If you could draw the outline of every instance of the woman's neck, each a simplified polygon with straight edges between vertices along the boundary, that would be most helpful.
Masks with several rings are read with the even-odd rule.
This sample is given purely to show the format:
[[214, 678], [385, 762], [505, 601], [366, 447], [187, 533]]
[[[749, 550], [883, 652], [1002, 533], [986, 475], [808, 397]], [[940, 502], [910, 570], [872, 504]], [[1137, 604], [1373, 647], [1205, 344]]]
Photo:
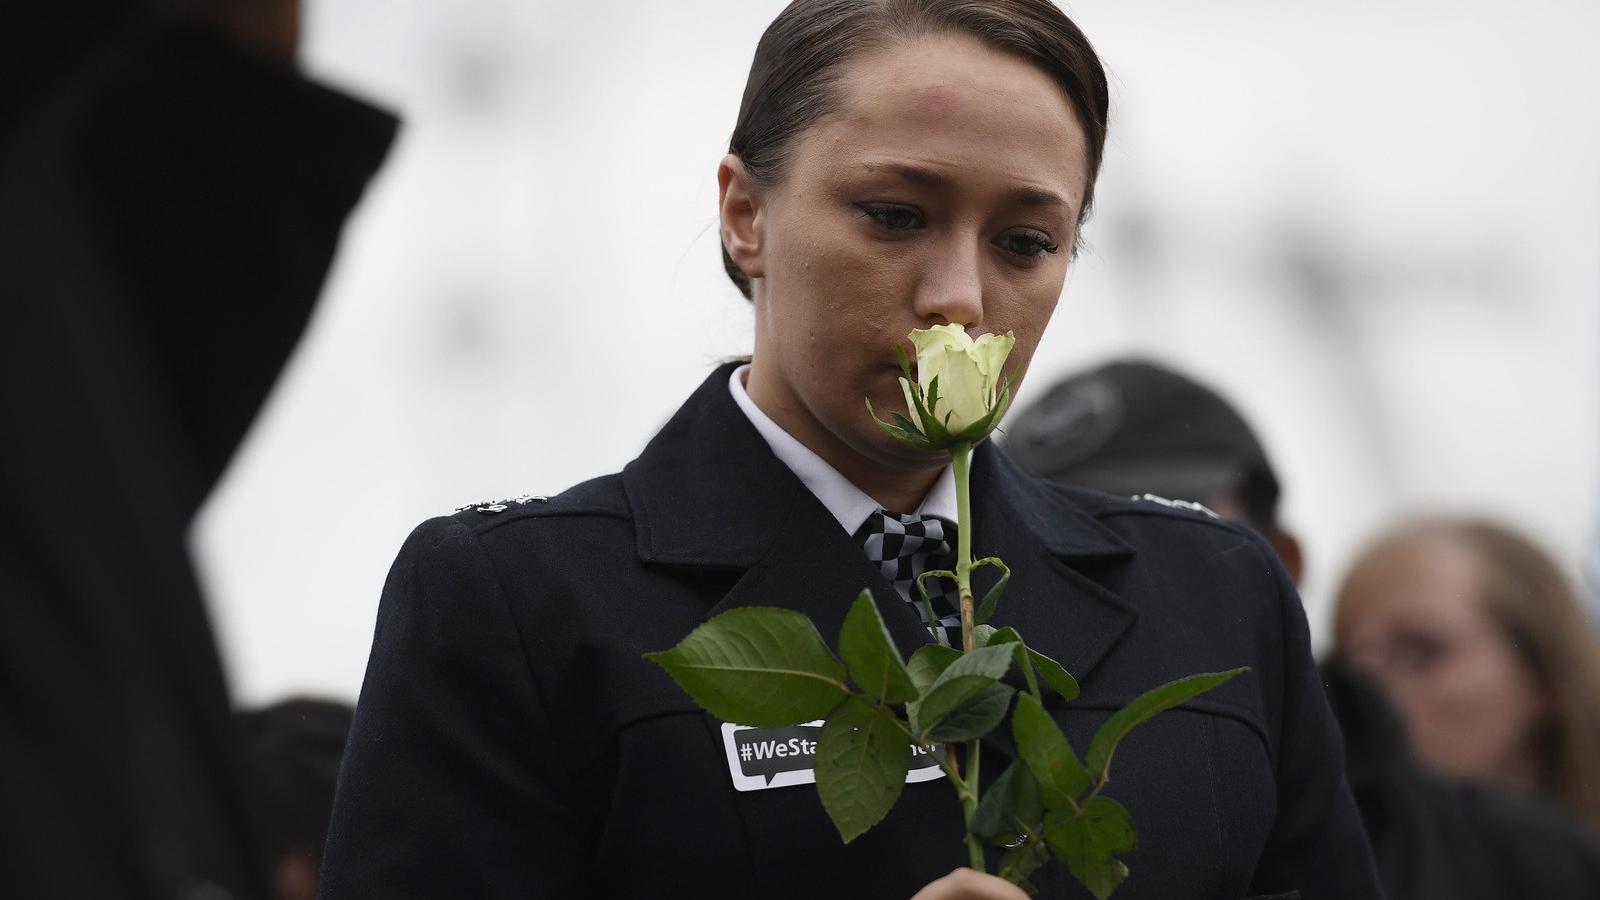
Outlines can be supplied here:
[[922, 504], [938, 478], [941, 468], [923, 469], [885, 469], [881, 471], [860, 471], [853, 473], [827, 457], [818, 453], [848, 480], [885, 510], [900, 513], [914, 513]]
[[886, 510], [904, 513], [912, 512], [919, 508], [946, 465], [944, 460], [930, 459], [923, 466], [908, 460], [874, 458], [857, 450], [820, 422], [790, 392], [781, 390], [757, 377], [753, 368], [746, 376], [746, 391], [752, 402], [775, 424], [808, 448], [852, 484]]

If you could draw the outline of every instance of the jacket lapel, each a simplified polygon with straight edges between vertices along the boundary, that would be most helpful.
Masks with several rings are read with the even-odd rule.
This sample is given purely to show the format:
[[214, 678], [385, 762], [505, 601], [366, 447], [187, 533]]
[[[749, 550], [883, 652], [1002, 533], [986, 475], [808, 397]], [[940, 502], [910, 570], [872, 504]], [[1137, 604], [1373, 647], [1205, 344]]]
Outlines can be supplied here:
[[836, 648], [844, 617], [862, 588], [869, 588], [888, 631], [903, 656], [932, 639], [915, 609], [901, 598], [851, 536], [809, 491], [802, 489], [785, 516], [768, 555], [754, 567], [710, 611], [710, 616], [735, 607], [763, 605], [793, 609], [809, 616], [828, 645]]
[[[1030, 647], [1061, 662], [1078, 681], [1087, 683], [1093, 670], [1138, 618], [1134, 609], [1094, 577], [1110, 567], [1124, 565], [1134, 552], [1128, 545], [1049, 486], [1030, 478], [1015, 467], [1001, 450], [986, 442], [977, 449], [973, 469], [974, 557], [999, 556], [1013, 574], [990, 624], [1014, 627]], [[975, 592], [979, 599], [997, 575], [988, 567], [975, 575]]]
[[[773, 453], [730, 396], [727, 382], [735, 363], [717, 368], [622, 475], [635, 522], [638, 555], [647, 565], [709, 567], [744, 571], [732, 589], [708, 610], [708, 616], [740, 606], [767, 605], [796, 610], [810, 616], [828, 645], [836, 646], [839, 629], [851, 603], [863, 587], [870, 587], [892, 637], [905, 655], [930, 639], [915, 608], [903, 601], [829, 512]], [[1000, 556], [1014, 573], [992, 624], [1013, 626], [1033, 648], [1057, 659], [1082, 682], [1137, 618], [1132, 608], [1090, 576], [1104, 567], [1123, 563], [1133, 550], [1058, 493], [1021, 473], [989, 442], [978, 448], [973, 469], [975, 556]], [[993, 578], [988, 568], [976, 580], [979, 597]]]
[[736, 363], [717, 368], [633, 463], [624, 468], [624, 485], [636, 525], [637, 550], [642, 560], [654, 565], [722, 568], [745, 571], [734, 587], [708, 610], [708, 617], [735, 607], [765, 605], [792, 609], [810, 616], [829, 646], [836, 646], [840, 626], [852, 602], [863, 588], [870, 587], [892, 637], [904, 654], [930, 639], [913, 608], [903, 602], [853, 539], [769, 447], [732, 398], [727, 383]]

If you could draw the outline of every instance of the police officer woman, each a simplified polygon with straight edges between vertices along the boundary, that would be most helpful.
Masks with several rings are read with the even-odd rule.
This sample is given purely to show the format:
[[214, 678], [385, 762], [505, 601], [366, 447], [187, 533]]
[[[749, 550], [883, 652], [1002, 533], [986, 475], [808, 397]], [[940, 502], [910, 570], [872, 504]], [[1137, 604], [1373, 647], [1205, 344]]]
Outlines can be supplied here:
[[[386, 585], [325, 854], [323, 896], [891, 897], [1018, 896], [997, 879], [951, 872], [964, 862], [960, 808], [946, 784], [910, 783], [886, 820], [848, 845], [841, 843], [801, 770], [751, 776], [722, 727], [640, 654], [672, 645], [711, 615], [756, 603], [800, 610], [833, 636], [857, 591], [870, 585], [895, 642], [905, 651], [932, 638], [900, 591], [878, 532], [948, 533], [956, 517], [948, 465], [891, 440], [869, 418], [863, 397], [880, 409], [903, 409], [894, 349], [913, 328], [958, 322], [971, 334], [1014, 331], [1013, 380], [1020, 379], [1052, 314], [1091, 199], [1105, 138], [1107, 87], [1101, 65], [1081, 31], [1047, 0], [798, 0], [770, 25], [757, 49], [729, 152], [718, 168], [726, 268], [755, 306], [755, 349], [748, 365], [718, 367], [624, 472], [584, 483], [556, 497], [490, 505], [420, 525], [401, 551]], [[1301, 605], [1269, 550], [1247, 530], [1188, 510], [1035, 483], [987, 444], [976, 450], [972, 478], [976, 550], [1005, 558], [1015, 576], [995, 624], [1010, 624], [1079, 677], [1084, 695], [1051, 711], [1079, 747], [1114, 708], [1168, 678], [1249, 664], [1249, 674], [1154, 722], [1118, 750], [1116, 794], [1139, 822], [1141, 843], [1118, 897], [1234, 899], [1262, 895], [1350, 899], [1377, 896], [1369, 853], [1341, 774], [1341, 747], [1312, 666]], [[1087, 897], [1057, 866], [1037, 878], [1043, 897]]]

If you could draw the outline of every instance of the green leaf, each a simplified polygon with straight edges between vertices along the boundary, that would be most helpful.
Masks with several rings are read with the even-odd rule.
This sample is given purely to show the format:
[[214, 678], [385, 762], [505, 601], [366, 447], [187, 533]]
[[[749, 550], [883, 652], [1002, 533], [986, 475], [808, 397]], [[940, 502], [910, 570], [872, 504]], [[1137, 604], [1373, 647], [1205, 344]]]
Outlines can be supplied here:
[[921, 435], [915, 423], [904, 415], [898, 412], [891, 413], [891, 421], [898, 427], [910, 433]]
[[1046, 862], [1050, 855], [1048, 846], [1041, 836], [1029, 836], [1020, 844], [1011, 848], [1002, 856], [998, 876], [1016, 885], [1032, 897], [1039, 892], [1028, 880], [1029, 876]]
[[1070, 744], [1055, 722], [1043, 708], [1039, 700], [1030, 694], [1023, 694], [1018, 698], [1012, 719], [1013, 735], [1020, 755], [1037, 781], [1045, 805], [1051, 808], [1070, 807], [1077, 796], [1091, 785], [1090, 775], [1071, 748]]
[[926, 644], [914, 651], [908, 662], [908, 672], [920, 694], [924, 694], [947, 668], [963, 655], [960, 650], [939, 644]]
[[811, 621], [800, 612], [770, 607], [751, 607], [729, 610], [700, 625], [672, 649], [643, 655], [666, 670], [695, 702], [713, 714], [729, 722], [762, 727], [779, 727], [803, 723], [823, 717], [848, 695], [844, 667], [831, 655]]
[[1007, 643], [1020, 642], [1020, 637], [1013, 627], [1007, 626], [1000, 628], [985, 624], [976, 626], [974, 630], [975, 643], [980, 647]]
[[1059, 662], [1028, 647], [1027, 654], [1032, 667], [1066, 700], [1071, 701], [1079, 696], [1080, 689], [1075, 679]]
[[1089, 799], [1080, 810], [1053, 810], [1045, 819], [1045, 838], [1050, 848], [1067, 866], [1070, 872], [1099, 900], [1106, 900], [1128, 875], [1128, 868], [1112, 854], [1132, 851], [1138, 845], [1133, 822], [1126, 809], [1108, 797], [1098, 795]]
[[1013, 648], [1013, 660], [1023, 674], [1030, 693], [1039, 696], [1040, 692], [1027, 649], [1018, 633], [1010, 626], [998, 630], [986, 625], [975, 628], [975, 635], [984, 629], [988, 629], [987, 637], [978, 639], [986, 646], [998, 646], [1002, 644], [1010, 644]]
[[845, 618], [839, 640], [839, 652], [857, 686], [876, 704], [903, 703], [916, 698], [919, 692], [888, 632], [869, 590], [864, 589], [858, 596]]
[[829, 716], [820, 733], [814, 759], [818, 796], [844, 842], [848, 843], [881, 821], [897, 800], [903, 788], [909, 764], [911, 749], [905, 733], [888, 714], [851, 696]]
[[[1039, 694], [1038, 686], [1034, 673], [1042, 675], [1047, 683], [1067, 700], [1076, 699], [1079, 695], [1079, 687], [1075, 679], [1055, 660], [1026, 646], [1014, 628], [1008, 626], [1000, 629], [991, 629], [991, 635], [985, 643], [989, 645], [997, 645], [1001, 643], [1015, 643], [1016, 648], [1015, 662], [1023, 672], [1031, 693]], [[989, 626], [978, 626], [980, 630]]]
[[1216, 673], [1203, 673], [1174, 680], [1145, 693], [1117, 712], [1101, 726], [1093, 737], [1086, 755], [1086, 764], [1097, 779], [1105, 779], [1114, 753], [1118, 744], [1132, 729], [1153, 717], [1223, 683], [1249, 669], [1245, 667]]
[[[968, 653], [963, 653], [941, 674], [940, 679], [954, 679], [966, 676], [981, 676], [993, 680], [1002, 677], [1011, 664], [1012, 656], [1010, 648], [1002, 647], [979, 647]], [[939, 686], [937, 680], [930, 690], [937, 690]]]
[[911, 398], [917, 419], [921, 424], [921, 430], [932, 445], [941, 449], [946, 448], [951, 444], [948, 432], [938, 420], [932, 416], [925, 402], [922, 388], [915, 380], [909, 380]]
[[915, 735], [923, 738], [962, 705], [997, 682], [1009, 666], [1012, 654], [1009, 647], [978, 648], [971, 652], [962, 654], [949, 665], [927, 689], [919, 700], [907, 705], [907, 709]]
[[985, 594], [975, 614], [975, 622], [979, 624], [986, 623], [994, 614], [1000, 597], [1010, 578], [1010, 570], [998, 557], [988, 557], [977, 561], [973, 565], [974, 570], [983, 565], [995, 566], [1001, 570], [1001, 575], [999, 579]]
[[1037, 783], [1024, 762], [1016, 760], [982, 793], [980, 801], [969, 823], [968, 830], [992, 843], [1003, 844], [1011, 842], [1025, 831], [1018, 823], [1037, 823], [1044, 814]]
[[997, 683], [994, 679], [976, 675], [970, 675], [949, 679], [941, 675], [934, 686], [929, 688], [921, 698], [906, 705], [906, 710], [913, 733], [920, 743], [930, 743], [929, 733], [961, 705]]
[[[936, 450], [940, 449], [921, 434], [913, 429], [908, 429], [904, 427], [886, 422], [878, 417], [869, 399], [866, 399], [866, 405], [873, 420], [886, 432], [900, 441], [918, 449], [929, 450]], [[904, 417], [894, 414], [897, 420], [905, 421]], [[905, 425], [912, 424], [906, 420]]]
[[979, 738], [993, 730], [1004, 718], [1015, 690], [1008, 685], [991, 681], [987, 686], [962, 703], [942, 718], [931, 724], [927, 732], [927, 741], [942, 743], [962, 742]]
[[921, 599], [925, 601], [929, 600], [929, 592], [926, 586], [926, 580], [930, 578], [945, 577], [955, 581], [957, 575], [951, 570], [928, 570], [917, 576], [915, 580]]
[[902, 372], [908, 380], [912, 380], [911, 364], [911, 360], [904, 347], [897, 344], [895, 348], [898, 362]]
[[918, 449], [931, 451], [938, 449], [917, 433], [903, 430], [895, 426], [887, 425], [880, 422], [880, 426], [890, 435], [903, 443]]

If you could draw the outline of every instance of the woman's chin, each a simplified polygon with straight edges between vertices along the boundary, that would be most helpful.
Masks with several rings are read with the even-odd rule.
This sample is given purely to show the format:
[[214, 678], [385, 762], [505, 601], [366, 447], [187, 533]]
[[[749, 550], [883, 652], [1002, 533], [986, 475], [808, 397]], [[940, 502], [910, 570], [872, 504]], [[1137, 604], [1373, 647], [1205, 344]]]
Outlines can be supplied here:
[[875, 431], [865, 447], [858, 446], [858, 450], [878, 464], [896, 468], [923, 469], [941, 467], [949, 462], [949, 454], [945, 451], [932, 451], [915, 448], [903, 443], [874, 424]]

